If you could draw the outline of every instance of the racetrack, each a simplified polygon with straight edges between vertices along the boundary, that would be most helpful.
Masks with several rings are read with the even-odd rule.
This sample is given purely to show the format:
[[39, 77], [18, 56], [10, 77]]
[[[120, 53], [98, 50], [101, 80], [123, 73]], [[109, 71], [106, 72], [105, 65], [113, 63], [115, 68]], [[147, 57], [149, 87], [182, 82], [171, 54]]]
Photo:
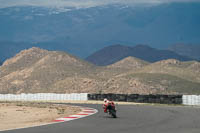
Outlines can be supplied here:
[[95, 114], [95, 115], [76, 120], [67, 122], [44, 126], [31, 128], [14, 130], [10, 131], [4, 131], [0, 133], [200, 133], [200, 108], [185, 107], [169, 106], [161, 106], [139, 105], [118, 105], [117, 107], [118, 111], [117, 114], [119, 117], [115, 119], [110, 117], [103, 113], [101, 105], [80, 105], [82, 106], [95, 108], [99, 110], [99, 113]]

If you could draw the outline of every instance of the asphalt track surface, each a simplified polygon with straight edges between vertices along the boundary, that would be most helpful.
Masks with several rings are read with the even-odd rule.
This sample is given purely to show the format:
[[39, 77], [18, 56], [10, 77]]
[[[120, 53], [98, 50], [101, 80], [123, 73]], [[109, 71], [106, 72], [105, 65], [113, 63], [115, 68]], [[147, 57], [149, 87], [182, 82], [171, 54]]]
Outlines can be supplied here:
[[101, 105], [80, 105], [83, 106], [90, 107], [98, 109], [99, 111], [97, 114], [87, 117], [68, 122], [60, 123], [38, 127], [8, 131], [4, 131], [0, 132], [1, 133], [200, 133], [200, 108], [187, 107], [165, 106], [160, 106], [138, 105], [117, 105], [118, 110], [117, 114], [119, 118], [112, 118], [102, 112]]

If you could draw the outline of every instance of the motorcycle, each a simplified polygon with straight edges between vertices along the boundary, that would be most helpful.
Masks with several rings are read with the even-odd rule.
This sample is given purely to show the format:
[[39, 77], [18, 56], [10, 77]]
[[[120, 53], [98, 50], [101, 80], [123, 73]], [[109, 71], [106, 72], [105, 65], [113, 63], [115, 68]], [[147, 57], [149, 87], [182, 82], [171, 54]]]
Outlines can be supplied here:
[[117, 118], [115, 106], [108, 105], [107, 109], [109, 114], [110, 115], [114, 118]]

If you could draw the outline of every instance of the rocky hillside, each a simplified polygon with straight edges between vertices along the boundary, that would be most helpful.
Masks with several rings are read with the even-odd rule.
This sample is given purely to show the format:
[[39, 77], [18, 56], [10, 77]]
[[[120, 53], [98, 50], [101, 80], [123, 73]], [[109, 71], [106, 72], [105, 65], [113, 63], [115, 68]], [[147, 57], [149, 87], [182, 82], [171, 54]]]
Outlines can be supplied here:
[[95, 66], [78, 58], [66, 53], [57, 51], [49, 51], [33, 47], [33, 48], [22, 51], [12, 58], [4, 62], [2, 66], [0, 66], [0, 93], [36, 93], [40, 92], [69, 93], [76, 92], [97, 93], [101, 92], [106, 93], [138, 93], [142, 94], [163, 93], [169, 93], [200, 94], [200, 63], [195, 61], [183, 62], [173, 59], [159, 61], [152, 64], [134, 57], [128, 57], [108, 66], [102, 67]]
[[192, 82], [199, 82], [200, 84], [200, 63], [196, 61], [182, 62], [179, 61], [174, 59], [168, 59], [170, 60], [165, 60], [154, 63], [144, 67], [137, 72], [146, 73], [155, 73], [168, 74], [179, 77], [180, 78], [188, 80]]
[[130, 57], [127, 57], [115, 63], [108, 66], [106, 67], [111, 68], [115, 68], [126, 69], [130, 69], [128, 70], [134, 69], [141, 68], [149, 64], [148, 62], [144, 61], [134, 57], [128, 56]]
[[[176, 93], [195, 94], [199, 94], [200, 90], [200, 62], [195, 61], [183, 62], [173, 59], [167, 59], [169, 60], [164, 60], [154, 63], [145, 66], [136, 70], [131, 70], [127, 72], [122, 73], [117, 76], [116, 75], [116, 79], [123, 79], [128, 81], [133, 80], [134, 82], [133, 86], [137, 88], [139, 86], [141, 86], [137, 84], [139, 83], [142, 84], [144, 84], [146, 88], [152, 88], [148, 91], [160, 93], [166, 92], [164, 93], [171, 93], [178, 92]], [[138, 83], [136, 83], [135, 84], [136, 80]]]
[[[65, 86], [64, 89], [68, 85], [68, 89], [74, 89], [70, 85], [71, 82], [75, 82], [73, 78], [81, 79], [85, 77], [92, 77], [92, 74], [88, 73], [93, 69], [93, 65], [79, 59], [68, 54], [62, 52], [52, 51], [43, 50], [38, 48], [30, 48], [32, 49], [25, 50], [21, 52], [14, 57], [4, 62], [4, 63], [0, 68], [1, 73], [0, 74], [0, 91], [3, 93], [14, 92], [12, 93], [31, 92], [48, 92], [53, 91], [60, 92], [63, 87], [58, 86], [65, 82]], [[64, 90], [67, 91], [69, 90]]]
[[146, 45], [138, 45], [133, 47], [120, 45], [113, 45], [104, 48], [94, 53], [93, 54], [86, 58], [86, 60], [96, 65], [100, 66], [104, 66], [112, 64], [121, 60], [122, 59], [130, 56], [138, 58], [144, 60], [148, 62], [156, 62], [161, 60], [172, 59], [177, 59], [181, 61], [186, 61], [191, 60], [193, 59], [183, 56], [179, 55], [171, 51], [167, 50], [160, 50], [153, 48], [150, 47]]

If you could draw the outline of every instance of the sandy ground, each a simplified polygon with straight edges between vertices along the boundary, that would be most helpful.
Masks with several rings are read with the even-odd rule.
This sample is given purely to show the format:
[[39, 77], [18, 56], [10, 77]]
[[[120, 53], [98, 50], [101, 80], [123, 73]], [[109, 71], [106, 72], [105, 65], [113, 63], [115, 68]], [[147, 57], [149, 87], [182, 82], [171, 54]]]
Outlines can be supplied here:
[[0, 103], [0, 130], [4, 130], [17, 128], [21, 128], [26, 127], [33, 126], [50, 123], [57, 118], [64, 117], [66, 117], [70, 115], [75, 114], [81, 111], [80, 108], [67, 105], [60, 105], [41, 103], [28, 103], [17, 102], [13, 103]]

